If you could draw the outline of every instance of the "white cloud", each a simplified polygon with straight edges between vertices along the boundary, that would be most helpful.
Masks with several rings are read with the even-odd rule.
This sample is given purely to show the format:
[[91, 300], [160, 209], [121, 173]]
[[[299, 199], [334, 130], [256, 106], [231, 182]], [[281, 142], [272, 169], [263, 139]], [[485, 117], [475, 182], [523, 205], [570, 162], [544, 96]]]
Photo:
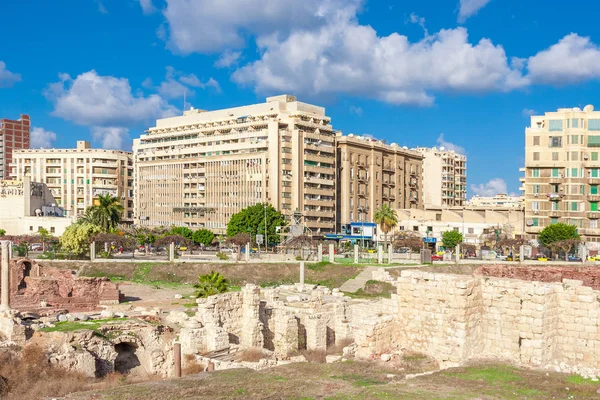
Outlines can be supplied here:
[[97, 0], [96, 2], [98, 7], [98, 11], [103, 14], [108, 14], [108, 12], [106, 8], [101, 0]]
[[487, 5], [491, 0], [460, 0], [460, 6], [458, 20], [459, 23], [463, 23], [470, 17], [478, 13], [478, 11]]
[[534, 83], [541, 83], [562, 85], [600, 78], [600, 47], [592, 42], [589, 37], [582, 37], [574, 33], [571, 33], [560, 40], [559, 42], [529, 58], [527, 63], [528, 69], [528, 78]]
[[140, 5], [142, 9], [144, 15], [148, 15], [154, 13], [156, 10], [152, 2], [152, 0], [139, 0]]
[[349, 108], [350, 113], [358, 116], [362, 116], [363, 114], [363, 110], [361, 107], [352, 105]]
[[444, 135], [445, 134], [441, 133], [436, 142], [440, 147], [444, 147], [446, 149], [444, 150], [453, 151], [460, 154], [466, 154], [466, 152], [464, 148], [460, 146], [447, 141], [444, 139]]
[[44, 149], [52, 148], [55, 141], [56, 141], [57, 137], [56, 133], [52, 132], [53, 131], [48, 131], [43, 128], [38, 127], [34, 127], [31, 132], [30, 136], [31, 140], [30, 147], [33, 148], [46, 148]]
[[0, 60], [0, 87], [11, 87], [17, 82], [21, 81], [21, 75], [17, 73], [13, 73], [6, 68], [6, 63]]
[[495, 178], [484, 184], [477, 185], [473, 184], [471, 185], [471, 189], [476, 195], [483, 196], [494, 196], [498, 194], [507, 194], [507, 184], [503, 179], [499, 178]]
[[215, 67], [222, 68], [227, 68], [232, 66], [237, 63], [240, 58], [242, 53], [238, 51], [232, 51], [228, 49], [221, 54], [219, 58], [215, 63]]
[[532, 109], [524, 108], [522, 111], [522, 115], [525, 117], [530, 117], [536, 114], [536, 111]]
[[284, 37], [296, 29], [313, 29], [327, 23], [328, 19], [341, 13], [355, 15], [363, 0], [307, 0], [303, 1], [271, 0], [267, 4], [260, 0], [233, 0], [225, 1], [203, 0], [167, 0], [167, 8], [163, 11], [169, 26], [169, 45], [172, 49], [182, 53], [201, 52], [214, 52], [229, 48], [241, 48], [245, 42], [245, 37], [255, 35], [261, 36], [275, 33]]
[[156, 89], [161, 96], [168, 99], [172, 99], [183, 98], [184, 93], [188, 96], [195, 96], [195, 91], [191, 88], [199, 88], [203, 89], [212, 88], [220, 94], [221, 90], [219, 83], [212, 77], [205, 82], [201, 80], [194, 74], [185, 74], [176, 70], [170, 66], [166, 66], [166, 72], [165, 79], [158, 87], [154, 87], [151, 79], [147, 78], [142, 82], [142, 86], [149, 89]]
[[429, 36], [428, 30], [426, 28], [425, 23], [426, 21], [424, 17], [420, 17], [414, 13], [411, 13], [410, 18], [409, 16], [409, 21], [414, 24], [418, 24], [423, 30], [426, 37]]
[[96, 126], [91, 128], [92, 137], [97, 141], [101, 143], [102, 147], [106, 149], [122, 149], [126, 138], [129, 143], [129, 137], [128, 132], [130, 131], [126, 128], [120, 127], [100, 127]]

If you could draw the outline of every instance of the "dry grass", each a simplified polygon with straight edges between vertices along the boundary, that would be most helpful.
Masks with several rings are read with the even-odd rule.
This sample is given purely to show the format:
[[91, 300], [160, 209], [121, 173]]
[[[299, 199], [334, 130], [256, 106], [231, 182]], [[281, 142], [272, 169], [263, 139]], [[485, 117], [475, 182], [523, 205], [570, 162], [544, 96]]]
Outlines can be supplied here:
[[0, 386], [5, 392], [0, 394], [2, 399], [34, 399], [47, 396], [52, 397], [62, 396], [80, 390], [85, 389], [90, 381], [84, 375], [51, 365], [48, 360], [42, 348], [35, 346], [26, 346], [20, 356], [15, 352], [7, 351], [0, 353], [0, 375], [4, 384]]
[[355, 342], [354, 341], [354, 340], [350, 338], [346, 338], [338, 341], [333, 345], [327, 348], [327, 355], [340, 355], [343, 353], [343, 349], [348, 346]]
[[305, 358], [308, 362], [313, 363], [326, 363], [326, 361], [327, 351], [323, 350], [301, 350], [300, 352]]
[[197, 362], [195, 355], [191, 354], [186, 354], [183, 361], [184, 367], [182, 370], [182, 376], [193, 375], [198, 374], [205, 371], [205, 366]]
[[271, 356], [262, 349], [258, 348], [251, 348], [238, 352], [235, 357], [235, 360], [239, 362], [257, 362], [264, 358], [268, 358]]

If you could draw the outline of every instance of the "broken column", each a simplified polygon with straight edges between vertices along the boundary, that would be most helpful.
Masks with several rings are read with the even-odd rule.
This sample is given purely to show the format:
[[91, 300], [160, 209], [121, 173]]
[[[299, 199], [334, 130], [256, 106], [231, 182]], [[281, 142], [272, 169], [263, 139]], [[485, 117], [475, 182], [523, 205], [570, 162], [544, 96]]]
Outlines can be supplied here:
[[300, 287], [299, 289], [302, 293], [304, 290], [305, 270], [305, 265], [303, 261], [301, 261], [299, 266], [300, 270], [300, 278], [299, 283], [300, 281]]
[[[522, 262], [524, 261], [524, 255], [525, 249], [524, 245], [521, 245], [519, 249], [519, 261]], [[583, 258], [582, 256], [582, 260], [585, 260], [584, 256]], [[582, 248], [585, 246], [581, 246]]]
[[327, 328], [325, 323], [321, 319], [321, 315], [317, 314], [315, 315], [309, 315], [304, 321], [305, 328], [306, 332], [306, 346], [307, 350], [325, 350], [327, 346]]
[[393, 255], [393, 247], [390, 243], [388, 246], [388, 264], [391, 263], [392, 263]]
[[95, 259], [96, 252], [95, 249], [95, 242], [91, 242], [90, 245], [90, 261], [94, 261]]
[[317, 255], [317, 260], [318, 262], [322, 262], [323, 260], [323, 246], [322, 244], [318, 244]]
[[245, 261], [248, 262], [250, 258], [250, 245], [248, 242], [245, 246]]
[[354, 247], [354, 263], [358, 263], [359, 257], [359, 248], [357, 244], [355, 244]]
[[10, 266], [9, 264], [10, 260], [9, 255], [11, 242], [7, 241], [0, 242], [1, 260], [1, 266], [0, 285], [1, 295], [0, 308], [6, 310], [10, 309]]
[[259, 317], [260, 297], [260, 289], [256, 285], [248, 284], [242, 290], [242, 296], [243, 300], [242, 309], [242, 318], [240, 340], [241, 347], [246, 348], [263, 348], [264, 338], [262, 333], [263, 325], [260, 321]]
[[335, 244], [331, 243], [329, 245], [329, 261], [330, 263], [334, 263], [335, 261], [335, 250], [334, 245]]
[[175, 245], [172, 241], [169, 246], [169, 261], [171, 261], [171, 262], [175, 260]]
[[460, 262], [460, 254], [461, 248], [460, 244], [457, 244], [455, 250], [455, 262], [458, 263]]
[[383, 247], [384, 246], [380, 245], [378, 247], [378, 264], [382, 264], [383, 262]]

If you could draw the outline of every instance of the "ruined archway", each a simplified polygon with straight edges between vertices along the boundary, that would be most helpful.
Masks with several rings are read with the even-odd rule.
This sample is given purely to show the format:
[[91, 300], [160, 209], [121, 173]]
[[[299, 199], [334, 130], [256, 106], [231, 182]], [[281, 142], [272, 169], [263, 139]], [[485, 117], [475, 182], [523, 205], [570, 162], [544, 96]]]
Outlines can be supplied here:
[[117, 352], [117, 356], [114, 362], [114, 370], [122, 374], [129, 374], [133, 370], [141, 365], [138, 357], [136, 353], [138, 346], [134, 343], [127, 342], [123, 342], [115, 345], [115, 351]]
[[26, 279], [27, 277], [31, 276], [32, 267], [32, 263], [29, 261], [24, 261], [22, 262], [23, 268], [23, 275], [21, 281], [20, 281], [18, 286], [18, 290], [23, 290], [27, 288]]

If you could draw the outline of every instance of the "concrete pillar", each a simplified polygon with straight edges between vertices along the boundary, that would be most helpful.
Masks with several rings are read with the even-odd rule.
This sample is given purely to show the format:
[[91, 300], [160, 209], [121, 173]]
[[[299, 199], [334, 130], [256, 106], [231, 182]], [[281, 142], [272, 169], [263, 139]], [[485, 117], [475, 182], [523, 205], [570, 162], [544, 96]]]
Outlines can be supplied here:
[[521, 245], [519, 249], [519, 261], [522, 262], [523, 262], [525, 258], [524, 257], [525, 249], [524, 245]]
[[6, 310], [10, 309], [10, 266], [9, 264], [10, 260], [9, 255], [11, 242], [7, 241], [3, 241], [0, 245], [1, 257], [1, 266], [0, 285], [1, 295], [0, 308]]
[[383, 264], [383, 247], [384, 246], [380, 245], [378, 247], [378, 264]]
[[455, 250], [455, 262], [458, 263], [460, 262], [460, 254], [461, 248], [460, 244], [457, 244]]
[[181, 344], [179, 343], [174, 343], [173, 347], [174, 357], [174, 376], [179, 379], [182, 375], [181, 354]]
[[304, 291], [305, 270], [305, 265], [304, 261], [301, 261], [299, 266], [300, 270], [300, 291]]
[[329, 261], [330, 263], [334, 263], [335, 261], [335, 247], [333, 243], [330, 243], [329, 246]]
[[250, 245], [248, 242], [245, 246], [245, 260], [247, 263], [250, 259]]
[[96, 254], [95, 247], [96, 249], [95, 242], [91, 242], [90, 245], [90, 260], [93, 261], [94, 261], [96, 257]]
[[359, 247], [356, 243], [354, 246], [354, 263], [358, 263], [359, 259]]
[[388, 264], [392, 263], [393, 257], [393, 246], [390, 244], [388, 247]]
[[318, 244], [317, 255], [317, 260], [318, 262], [322, 262], [323, 260], [323, 246], [322, 244]]
[[169, 246], [169, 261], [171, 261], [171, 262], [175, 260], [175, 245], [172, 241]]

